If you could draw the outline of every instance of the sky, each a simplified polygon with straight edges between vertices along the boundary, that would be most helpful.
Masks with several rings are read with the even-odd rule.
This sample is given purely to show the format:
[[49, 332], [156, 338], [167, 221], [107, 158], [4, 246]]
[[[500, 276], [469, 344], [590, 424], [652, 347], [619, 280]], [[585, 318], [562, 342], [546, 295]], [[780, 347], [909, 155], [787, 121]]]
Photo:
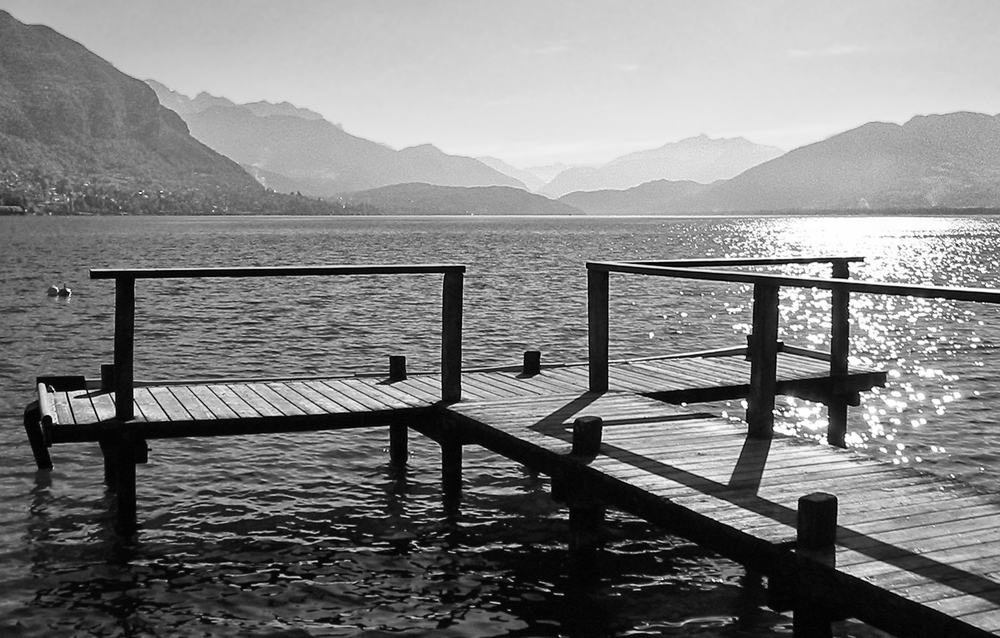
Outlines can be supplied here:
[[960, 111], [1000, 114], [1000, 0], [981, 0], [264, 0], [0, 0], [0, 8], [28, 24], [44, 24], [80, 43], [130, 76], [155, 80], [190, 97], [203, 91], [241, 103], [257, 101], [286, 102], [315, 111], [352, 134], [397, 148], [430, 143], [450, 154], [497, 157], [519, 168], [557, 163], [596, 165], [633, 151], [652, 149], [693, 136], [740, 137], [788, 151], [872, 121], [903, 123], [913, 116]]

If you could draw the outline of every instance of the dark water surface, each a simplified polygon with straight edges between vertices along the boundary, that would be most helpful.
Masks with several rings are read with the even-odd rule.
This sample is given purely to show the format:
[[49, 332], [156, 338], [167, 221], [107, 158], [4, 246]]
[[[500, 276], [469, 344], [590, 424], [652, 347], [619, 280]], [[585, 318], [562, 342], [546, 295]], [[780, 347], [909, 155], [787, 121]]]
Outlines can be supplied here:
[[[97, 374], [112, 352], [113, 282], [88, 280], [88, 268], [449, 262], [466, 264], [465, 365], [516, 363], [525, 349], [540, 349], [546, 361], [582, 360], [586, 357], [585, 260], [719, 256], [852, 254], [868, 257], [852, 271], [864, 279], [988, 287], [1000, 284], [1000, 227], [993, 217], [830, 217], [673, 219], [515, 218], [251, 218], [0, 218], [0, 636], [769, 636], [790, 634], [790, 618], [766, 610], [763, 593], [739, 566], [625, 516], [611, 516], [611, 542], [593, 564], [575, 564], [565, 552], [566, 513], [549, 500], [547, 480], [480, 449], [465, 450], [465, 491], [460, 514], [444, 511], [439, 491], [438, 449], [416, 435], [411, 441], [411, 464], [403, 475], [390, 471], [383, 431], [154, 442], [149, 464], [138, 467], [141, 531], [134, 542], [123, 543], [111, 532], [98, 447], [62, 445], [53, 449], [54, 471], [37, 473], [19, 421], [37, 374]], [[439, 344], [440, 278], [421, 276], [138, 282], [136, 374], [141, 378], [319, 374], [385, 367], [387, 355], [406, 354], [412, 369], [435, 367]], [[1000, 336], [997, 309], [983, 305], [856, 295], [852, 300], [854, 356], [889, 368], [892, 382], [852, 410], [849, 444], [892, 463], [910, 464], [996, 492], [1000, 472], [996, 344]], [[750, 293], [745, 286], [616, 276], [612, 278], [612, 357], [740, 344], [749, 328]], [[830, 295], [811, 291], [783, 290], [782, 339], [797, 345], [826, 347]], [[811, 403], [781, 400], [780, 428], [803, 437], [821, 437], [826, 414]], [[838, 636], [879, 635], [854, 622], [837, 626]], [[67, 283], [74, 291], [70, 299], [47, 298], [47, 285]], [[825, 267], [807, 267], [784, 271], [826, 276]], [[739, 417], [741, 405], [718, 406]]]

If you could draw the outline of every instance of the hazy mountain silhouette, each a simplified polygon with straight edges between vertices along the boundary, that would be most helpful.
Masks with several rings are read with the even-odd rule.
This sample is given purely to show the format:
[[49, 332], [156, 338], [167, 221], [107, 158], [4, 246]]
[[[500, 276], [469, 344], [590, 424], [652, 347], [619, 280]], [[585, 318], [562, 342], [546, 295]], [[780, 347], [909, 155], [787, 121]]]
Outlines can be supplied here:
[[570, 192], [612, 189], [624, 190], [647, 182], [664, 179], [674, 181], [688, 180], [703, 183], [732, 178], [749, 168], [782, 155], [781, 149], [754, 144], [742, 138], [713, 139], [703, 135], [668, 144], [656, 149], [627, 154], [599, 167], [574, 167], [561, 172], [537, 192], [554, 197], [560, 197]]
[[591, 215], [663, 215], [677, 212], [682, 203], [710, 189], [710, 185], [689, 181], [655, 180], [629, 189], [621, 190], [580, 191], [565, 195], [558, 200]]
[[191, 137], [181, 117], [160, 105], [154, 92], [145, 83], [125, 75], [81, 45], [44, 26], [26, 25], [0, 10], [0, 169], [8, 184], [23, 184], [25, 174], [35, 175], [35, 181], [46, 179], [86, 182], [93, 188], [158, 191], [202, 189], [211, 193], [250, 194], [264, 190], [236, 164]]
[[548, 180], [544, 179], [527, 169], [520, 169], [510, 165], [502, 160], [492, 157], [477, 157], [476, 159], [486, 165], [502, 173], [520, 181], [530, 190], [534, 192], [543, 186]]
[[[228, 107], [234, 107], [239, 106], [227, 98], [214, 96], [206, 92], [199, 93], [194, 99], [173, 90], [154, 80], [146, 80], [147, 84], [156, 92], [161, 104], [183, 116], [189, 114], [204, 111], [215, 106]], [[324, 119], [322, 115], [308, 109], [297, 107], [287, 102], [276, 104], [263, 101], [240, 105], [259, 116], [283, 115], [303, 118], [309, 120], [315, 120]]]
[[499, 172], [472, 158], [448, 155], [428, 144], [396, 151], [384, 145], [354, 136], [311, 112], [288, 105], [268, 105], [264, 103], [237, 105], [226, 99], [202, 94], [192, 100], [156, 83], [151, 83], [165, 105], [178, 105], [193, 135], [212, 148], [243, 165], [275, 175], [300, 185], [302, 194], [325, 197], [393, 184], [418, 182], [454, 186], [478, 186], [497, 185], [525, 187], [520, 181]]
[[755, 167], [699, 196], [686, 201], [687, 206], [703, 210], [728, 211], [846, 209], [893, 209], [939, 207], [1000, 207], [1000, 116], [961, 112], [943, 115], [917, 116], [904, 124], [870, 123], [820, 142], [796, 149], [780, 157]]
[[345, 196], [344, 201], [352, 207], [369, 206], [384, 214], [415, 215], [580, 215], [581, 211], [567, 204], [527, 192], [521, 188], [500, 186], [478, 187], [454, 187], [416, 183], [386, 186]]

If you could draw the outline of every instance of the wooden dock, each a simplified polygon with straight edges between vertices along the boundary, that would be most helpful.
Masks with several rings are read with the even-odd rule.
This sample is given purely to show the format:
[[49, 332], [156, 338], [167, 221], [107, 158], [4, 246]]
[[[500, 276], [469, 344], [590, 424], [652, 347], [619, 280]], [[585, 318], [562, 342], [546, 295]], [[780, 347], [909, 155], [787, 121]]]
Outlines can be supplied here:
[[[767, 577], [773, 608], [793, 611], [796, 636], [828, 636], [833, 620], [851, 616], [899, 636], [1000, 636], [1000, 500], [917, 471], [872, 460], [842, 448], [847, 406], [857, 403], [857, 394], [885, 383], [885, 372], [848, 366], [848, 304], [851, 291], [945, 297], [1000, 304], [1000, 294], [991, 291], [881, 285], [847, 280], [846, 264], [853, 260], [729, 260], [734, 266], [831, 261], [835, 278], [796, 278], [739, 271], [702, 269], [719, 262], [590, 263], [590, 352], [587, 364], [541, 365], [537, 353], [526, 353], [523, 367], [487, 370], [461, 369], [461, 266], [341, 267], [207, 271], [96, 271], [96, 277], [118, 281], [115, 363], [103, 367], [100, 381], [71, 377], [40, 377], [37, 400], [25, 410], [25, 425], [39, 469], [51, 467], [50, 445], [89, 442], [101, 444], [108, 486], [115, 493], [119, 524], [125, 534], [136, 531], [136, 465], [148, 460], [147, 441], [164, 438], [380, 427], [389, 431], [391, 462], [405, 464], [408, 430], [431, 437], [440, 444], [445, 495], [460, 493], [462, 446], [479, 445], [552, 477], [553, 497], [569, 506], [572, 549], [591, 550], [606, 508], [620, 509], [714, 550]], [[390, 272], [401, 274], [444, 274], [441, 371], [430, 374], [406, 374], [405, 363], [394, 357], [388, 375], [264, 380], [220, 380], [142, 384], [132, 379], [131, 358], [135, 279], [171, 276], [361, 275]], [[615, 361], [608, 354], [608, 276], [611, 271], [752, 283], [754, 287], [754, 326], [747, 345], [718, 351]], [[815, 354], [777, 340], [777, 288], [786, 285], [834, 289], [832, 352]], [[830, 410], [829, 446], [773, 434], [773, 399], [780, 393], [824, 402]], [[747, 422], [740, 425], [683, 404], [742, 397], [748, 401]]]

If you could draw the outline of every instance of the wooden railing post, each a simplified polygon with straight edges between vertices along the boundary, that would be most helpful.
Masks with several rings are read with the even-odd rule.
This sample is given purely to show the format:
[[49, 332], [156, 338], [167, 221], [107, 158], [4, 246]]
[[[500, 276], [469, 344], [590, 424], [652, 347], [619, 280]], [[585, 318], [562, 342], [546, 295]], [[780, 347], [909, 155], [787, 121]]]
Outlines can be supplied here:
[[461, 382], [462, 348], [463, 299], [464, 277], [462, 270], [454, 270], [444, 273], [442, 312], [442, 400], [447, 403], [461, 402], [462, 392]]
[[773, 412], [775, 404], [776, 376], [778, 344], [779, 288], [775, 285], [758, 283], [754, 285], [752, 332], [749, 341], [749, 353], [751, 360], [751, 373], [747, 412], [748, 436], [755, 438], [771, 438], [773, 433]]
[[134, 419], [133, 396], [133, 376], [135, 301], [135, 277], [120, 276], [116, 278], [113, 378], [115, 391], [116, 418], [121, 422]]
[[609, 272], [588, 267], [588, 326], [589, 348], [589, 376], [590, 392], [607, 392], [609, 384]]
[[[848, 361], [850, 346], [849, 308], [850, 292], [847, 288], [834, 288], [832, 292], [831, 307], [831, 351], [830, 374], [834, 387], [828, 398], [828, 426], [827, 439], [829, 444], [842, 448], [846, 446], [846, 442], [848, 397], [843, 388], [843, 382], [848, 374]], [[832, 278], [849, 279], [849, 263], [845, 260], [835, 260], [833, 264]]]

